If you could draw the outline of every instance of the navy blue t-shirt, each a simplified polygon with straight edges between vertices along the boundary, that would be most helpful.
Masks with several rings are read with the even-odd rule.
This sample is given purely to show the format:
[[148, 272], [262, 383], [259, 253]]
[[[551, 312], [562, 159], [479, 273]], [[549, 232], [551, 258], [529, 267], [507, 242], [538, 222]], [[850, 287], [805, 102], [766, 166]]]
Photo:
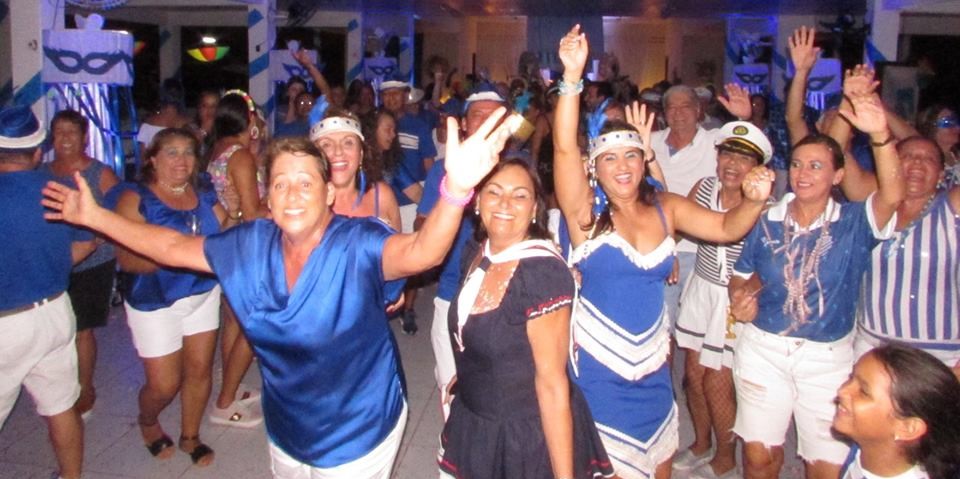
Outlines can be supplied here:
[[71, 227], [64, 223], [46, 221], [43, 216], [45, 210], [41, 203], [43, 186], [55, 178], [47, 172], [35, 170], [0, 174], [0, 227], [5, 239], [0, 255], [0, 310], [12, 309], [35, 302], [66, 290], [72, 268], [71, 243], [75, 241], [88, 241], [93, 239], [93, 235], [86, 231]]
[[305, 137], [309, 136], [310, 125], [308, 121], [304, 120], [296, 120], [296, 121], [289, 123], [278, 122], [275, 129], [274, 138], [293, 137]]

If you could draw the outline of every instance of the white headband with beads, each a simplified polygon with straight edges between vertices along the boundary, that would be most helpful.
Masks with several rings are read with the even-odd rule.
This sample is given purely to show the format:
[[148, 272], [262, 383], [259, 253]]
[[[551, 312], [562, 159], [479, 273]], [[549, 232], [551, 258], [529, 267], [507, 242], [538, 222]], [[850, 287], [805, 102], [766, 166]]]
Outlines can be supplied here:
[[589, 159], [593, 160], [602, 154], [613, 148], [622, 147], [634, 147], [643, 150], [644, 146], [642, 141], [638, 133], [630, 130], [619, 130], [606, 133], [590, 140], [589, 145]]
[[313, 125], [310, 130], [310, 137], [311, 141], [315, 141], [320, 138], [329, 134], [340, 132], [347, 132], [355, 134], [360, 137], [361, 140], [365, 140], [361, 130], [359, 122], [351, 118], [332, 116], [324, 119]]

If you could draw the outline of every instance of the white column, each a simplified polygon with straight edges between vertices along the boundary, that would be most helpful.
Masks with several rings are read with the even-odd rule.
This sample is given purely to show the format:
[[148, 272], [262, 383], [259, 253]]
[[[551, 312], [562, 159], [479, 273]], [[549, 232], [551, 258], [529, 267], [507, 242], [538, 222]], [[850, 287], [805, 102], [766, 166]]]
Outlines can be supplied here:
[[47, 123], [43, 98], [43, 87], [41, 75], [43, 60], [42, 30], [47, 29], [64, 29], [64, 16], [63, 3], [55, 0], [11, 0], [9, 4], [10, 40], [13, 90], [15, 103], [32, 107], [34, 113], [42, 123]]
[[347, 22], [347, 37], [346, 41], [347, 55], [347, 65], [345, 82], [344, 86], [346, 87], [354, 80], [362, 77], [363, 69], [363, 45], [361, 17], [359, 12], [354, 14]]
[[275, 23], [274, 14], [276, 9], [275, 0], [257, 0], [248, 7], [247, 23], [248, 33], [248, 48], [249, 62], [248, 66], [249, 80], [248, 92], [256, 103], [262, 107], [267, 118], [271, 118], [276, 105], [273, 86], [269, 74], [269, 53], [273, 46], [271, 43], [275, 37]]
[[898, 38], [900, 31], [900, 11], [895, 9], [889, 9], [884, 6], [885, 0], [868, 0], [865, 21], [871, 25], [871, 34], [866, 40], [864, 51], [864, 58], [865, 62], [872, 65], [881, 61], [897, 61]]

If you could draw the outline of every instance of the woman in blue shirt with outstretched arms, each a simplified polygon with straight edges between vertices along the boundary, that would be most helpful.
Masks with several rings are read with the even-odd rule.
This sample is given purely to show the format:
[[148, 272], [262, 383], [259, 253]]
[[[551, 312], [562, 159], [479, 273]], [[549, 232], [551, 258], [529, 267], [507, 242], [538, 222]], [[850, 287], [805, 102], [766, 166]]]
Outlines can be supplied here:
[[442, 199], [416, 234], [397, 234], [376, 218], [346, 218], [332, 213], [333, 192], [326, 157], [305, 139], [281, 139], [271, 145], [268, 157], [268, 200], [272, 218], [257, 220], [209, 237], [189, 236], [161, 227], [132, 222], [97, 206], [82, 178], [77, 177], [79, 191], [51, 182], [44, 190], [48, 219], [66, 221], [100, 231], [132, 250], [169, 266], [216, 274], [258, 358], [263, 379], [263, 403], [274, 477], [388, 478], [403, 434], [406, 412], [400, 367], [384, 309], [402, 290], [400, 279], [426, 270], [440, 263], [452, 242], [475, 185], [492, 169], [509, 133], [509, 126], [494, 127], [505, 111], [501, 108], [471, 137], [460, 143], [455, 119], [448, 122], [446, 176], [441, 184]]

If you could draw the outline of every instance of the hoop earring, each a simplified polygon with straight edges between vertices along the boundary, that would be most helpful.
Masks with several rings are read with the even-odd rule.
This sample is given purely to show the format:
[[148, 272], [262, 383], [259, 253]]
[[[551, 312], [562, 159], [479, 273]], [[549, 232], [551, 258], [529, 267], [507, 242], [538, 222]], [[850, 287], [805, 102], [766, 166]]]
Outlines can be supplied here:
[[250, 130], [250, 137], [253, 141], [258, 139], [260, 135], [260, 131], [259, 127], [255, 126]]

